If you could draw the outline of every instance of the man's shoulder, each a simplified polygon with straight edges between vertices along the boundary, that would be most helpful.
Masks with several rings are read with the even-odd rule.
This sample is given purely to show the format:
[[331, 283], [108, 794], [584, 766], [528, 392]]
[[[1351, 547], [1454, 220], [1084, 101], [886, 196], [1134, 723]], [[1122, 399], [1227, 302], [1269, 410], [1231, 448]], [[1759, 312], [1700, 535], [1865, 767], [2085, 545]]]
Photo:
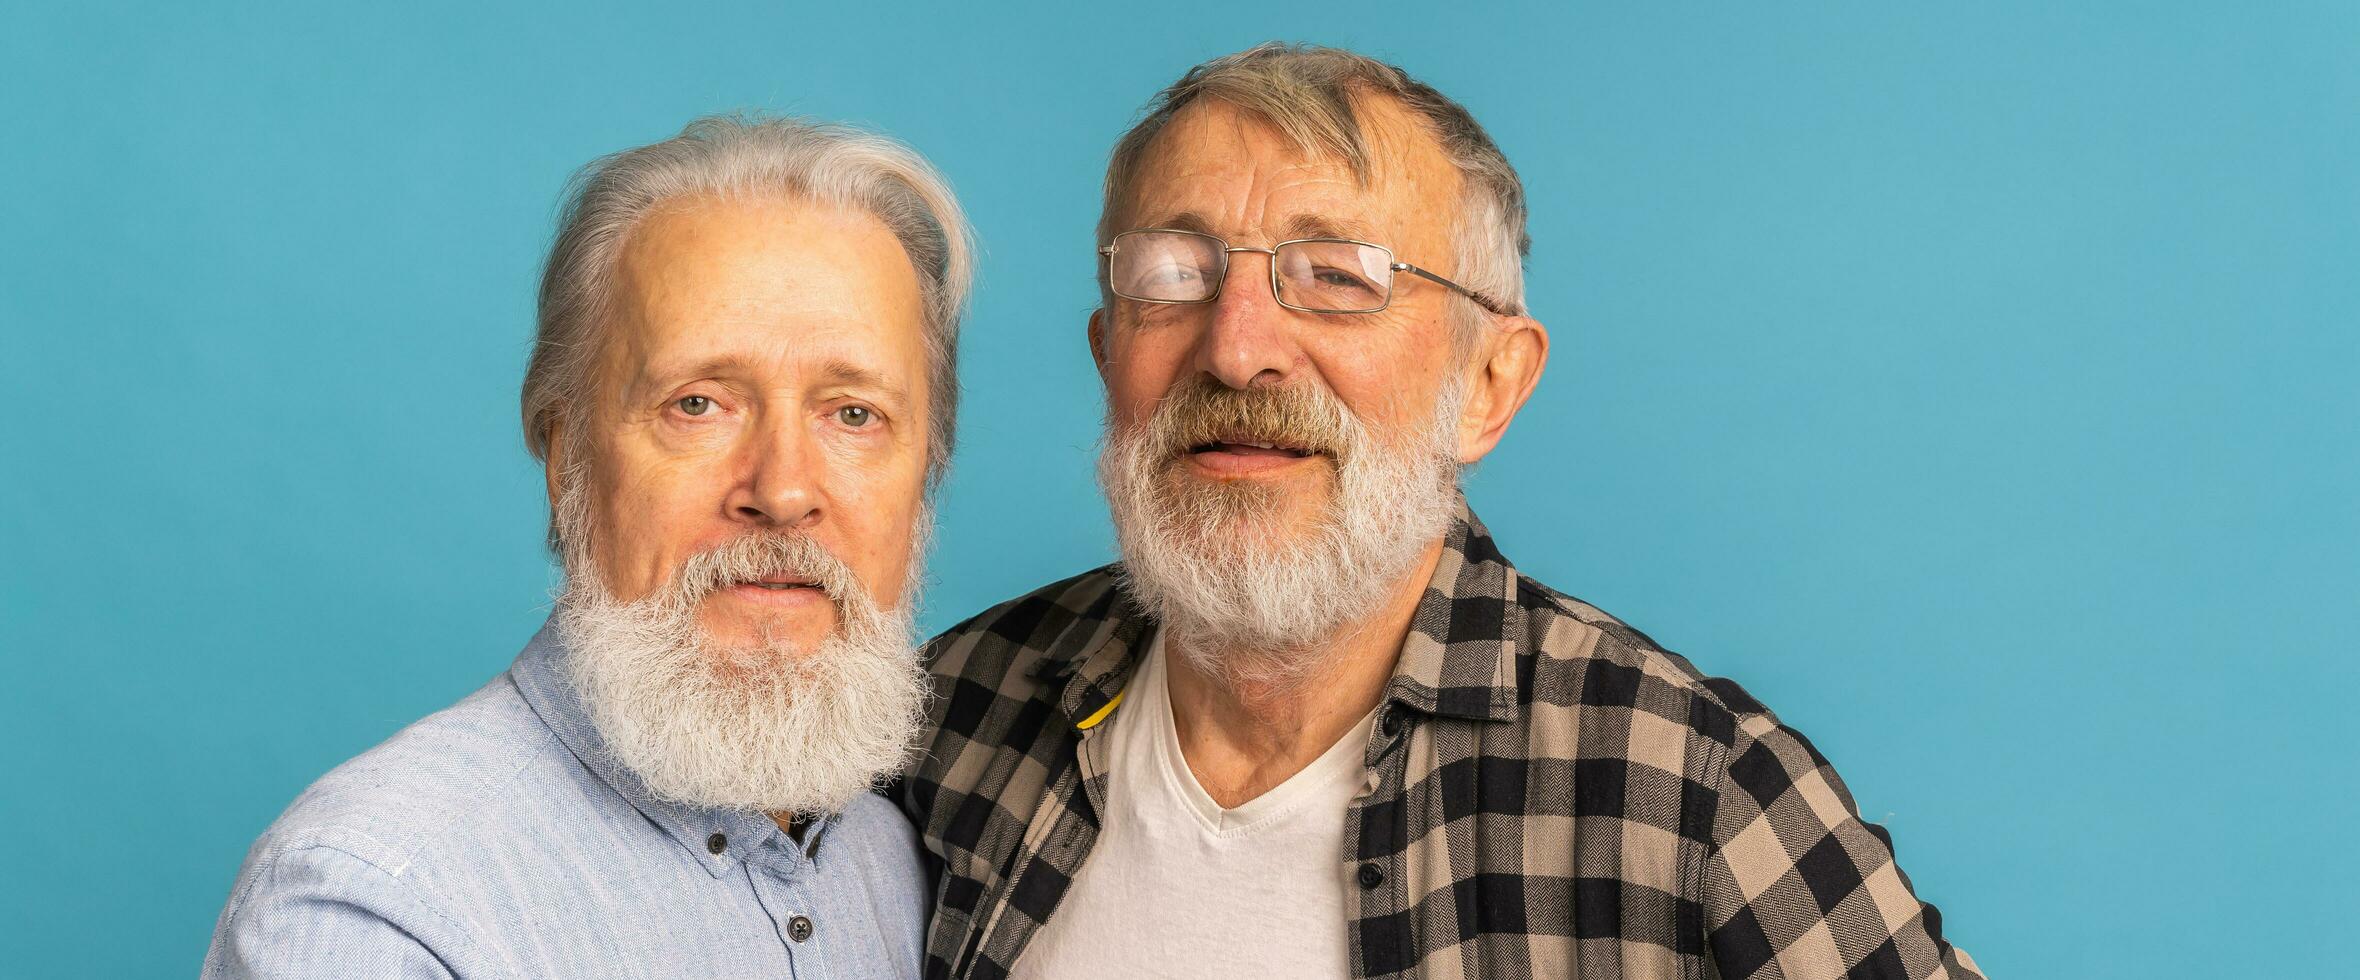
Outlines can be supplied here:
[[410, 725], [384, 742], [334, 768], [305, 789], [252, 845], [218, 922], [206, 975], [238, 975], [246, 964], [299, 956], [309, 942], [352, 944], [352, 950], [401, 957], [462, 955], [477, 938], [466, 906], [445, 889], [477, 862], [496, 861], [547, 836], [557, 816], [535, 805], [580, 796], [573, 757], [530, 705], [507, 672], [461, 700]]
[[942, 632], [927, 643], [924, 656], [937, 678], [956, 678], [1003, 693], [1014, 687], [1031, 690], [1030, 676], [1047, 660], [1071, 659], [1089, 651], [1128, 605], [1122, 593], [1120, 564], [1109, 564], [1069, 577], [1000, 603]]
[[336, 767], [302, 791], [256, 843], [250, 864], [309, 849], [336, 851], [398, 877], [419, 860], [460, 847], [479, 828], [527, 802], [548, 797], [557, 784], [570, 784], [571, 756], [524, 698], [509, 675], [504, 673], [459, 702], [415, 722], [382, 743]]
[[1751, 730], [1778, 724], [1774, 715], [1734, 680], [1707, 674], [1685, 656], [1668, 649], [1647, 634], [1593, 604], [1554, 589], [1520, 572], [1516, 578], [1516, 604], [1528, 619], [1527, 633], [1535, 663], [1525, 700], [1535, 709], [1630, 708], [1687, 727], [1692, 734], [1730, 747], [1742, 728]]
[[[1123, 594], [1120, 565], [1107, 565], [1067, 578], [998, 604], [954, 626], [929, 641], [924, 652], [936, 696], [930, 700], [925, 752], [920, 753], [895, 795], [925, 833], [941, 831], [927, 822], [941, 816], [934, 807], [945, 789], [956, 807], [984, 781], [1015, 779], [1037, 790], [1046, 783], [1062, 721], [1054, 703], [1087, 656], [1139, 613]], [[1034, 761], [987, 778], [979, 760], [1011, 754]], [[1006, 782], [990, 783], [990, 797], [1010, 789]]]

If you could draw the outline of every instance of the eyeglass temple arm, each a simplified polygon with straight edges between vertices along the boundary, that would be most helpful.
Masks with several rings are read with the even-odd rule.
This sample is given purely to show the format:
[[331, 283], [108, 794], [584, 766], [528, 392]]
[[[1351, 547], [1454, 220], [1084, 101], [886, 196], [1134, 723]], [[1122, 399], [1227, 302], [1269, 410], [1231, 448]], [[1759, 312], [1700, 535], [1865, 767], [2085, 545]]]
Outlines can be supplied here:
[[1405, 262], [1395, 261], [1390, 265], [1396, 272], [1408, 272], [1444, 286], [1465, 296], [1489, 312], [1501, 316], [1513, 316], [1518, 315], [1501, 304], [1475, 291], [1429, 271]]

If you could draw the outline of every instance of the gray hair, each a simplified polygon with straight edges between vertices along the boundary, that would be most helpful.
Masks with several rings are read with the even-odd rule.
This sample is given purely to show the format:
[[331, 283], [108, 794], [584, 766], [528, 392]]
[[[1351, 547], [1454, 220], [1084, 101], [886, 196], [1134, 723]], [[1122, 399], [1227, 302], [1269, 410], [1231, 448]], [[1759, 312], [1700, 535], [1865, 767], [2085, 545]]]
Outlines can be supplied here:
[[[1116, 142], [1109, 164], [1097, 243], [1103, 247], [1125, 228], [1114, 227], [1140, 162], [1153, 138], [1184, 108], [1204, 97], [1221, 101], [1269, 122], [1304, 150], [1342, 159], [1363, 183], [1369, 178], [1369, 150], [1354, 100], [1368, 94], [1391, 96], [1426, 124], [1462, 177], [1464, 199], [1453, 235], [1457, 253], [1454, 280], [1511, 311], [1524, 311], [1523, 260], [1531, 250], [1522, 182], [1502, 152], [1465, 108], [1391, 64], [1341, 49], [1270, 42], [1196, 65], [1152, 99], [1140, 120]], [[1470, 312], [1460, 320], [1462, 344], [1474, 338], [1467, 325], [1482, 323], [1479, 313]]]
[[[695, 119], [673, 138], [599, 158], [582, 168], [569, 183], [540, 288], [537, 334], [522, 388], [521, 407], [527, 447], [536, 459], [548, 459], [551, 427], [562, 422], [567, 432], [565, 466], [571, 471], [583, 465], [580, 440], [592, 394], [585, 390], [600, 349], [599, 335], [610, 306], [609, 281], [622, 246], [639, 223], [666, 202], [689, 196], [788, 195], [815, 203], [861, 210], [876, 217], [897, 237], [919, 278], [924, 308], [924, 342], [931, 394], [927, 479], [929, 493], [937, 486], [953, 451], [958, 390], [956, 375], [957, 334], [972, 278], [971, 235], [946, 181], [918, 154], [894, 140], [862, 130], [801, 119], [717, 116]], [[553, 538], [564, 522], [553, 521]]]

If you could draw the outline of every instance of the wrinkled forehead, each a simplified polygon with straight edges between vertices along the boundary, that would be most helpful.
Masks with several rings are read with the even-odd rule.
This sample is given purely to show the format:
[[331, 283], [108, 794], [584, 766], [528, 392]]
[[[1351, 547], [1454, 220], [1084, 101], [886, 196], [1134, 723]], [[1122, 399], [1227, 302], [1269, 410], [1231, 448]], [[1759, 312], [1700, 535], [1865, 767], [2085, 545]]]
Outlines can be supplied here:
[[1462, 181], [1429, 127], [1391, 96], [1363, 95], [1354, 101], [1365, 164], [1357, 169], [1341, 154], [1292, 136], [1259, 114], [1218, 99], [1204, 98], [1183, 108], [1151, 140], [1132, 169], [1115, 228], [1180, 227], [1262, 244], [1293, 237], [1340, 237], [1370, 240], [1402, 250], [1446, 242]]
[[696, 198], [672, 202], [645, 218], [624, 244], [617, 261], [605, 347], [607, 396], [636, 397], [634, 386], [674, 384], [693, 377], [726, 376], [750, 383], [835, 383], [846, 377], [868, 378], [898, 390], [922, 385], [924, 307], [917, 275], [898, 239], [877, 218], [863, 211], [783, 196]]

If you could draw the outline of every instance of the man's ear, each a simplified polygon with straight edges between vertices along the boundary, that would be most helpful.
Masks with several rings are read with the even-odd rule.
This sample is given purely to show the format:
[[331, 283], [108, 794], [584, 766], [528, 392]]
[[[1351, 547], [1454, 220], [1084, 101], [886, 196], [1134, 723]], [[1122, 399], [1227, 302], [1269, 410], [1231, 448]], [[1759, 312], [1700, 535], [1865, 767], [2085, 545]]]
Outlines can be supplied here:
[[1467, 398], [1460, 417], [1460, 462], [1470, 464], [1483, 459], [1502, 439], [1511, 421], [1529, 398], [1543, 373], [1549, 352], [1549, 339], [1545, 326], [1528, 316], [1496, 317], [1489, 337], [1480, 345], [1475, 363], [1469, 365]]
[[554, 554], [560, 547], [558, 528], [560, 500], [563, 484], [562, 476], [567, 461], [564, 456], [565, 439], [562, 423], [553, 418], [546, 429], [543, 455], [545, 486], [549, 518], [546, 542]]
[[1092, 359], [1104, 381], [1107, 365], [1105, 352], [1104, 335], [1106, 310], [1102, 307], [1092, 311], [1088, 318], [1087, 337]]
[[562, 488], [562, 476], [565, 464], [564, 453], [565, 442], [562, 422], [553, 419], [548, 426], [545, 435], [544, 469], [545, 487], [549, 505], [554, 514]]

